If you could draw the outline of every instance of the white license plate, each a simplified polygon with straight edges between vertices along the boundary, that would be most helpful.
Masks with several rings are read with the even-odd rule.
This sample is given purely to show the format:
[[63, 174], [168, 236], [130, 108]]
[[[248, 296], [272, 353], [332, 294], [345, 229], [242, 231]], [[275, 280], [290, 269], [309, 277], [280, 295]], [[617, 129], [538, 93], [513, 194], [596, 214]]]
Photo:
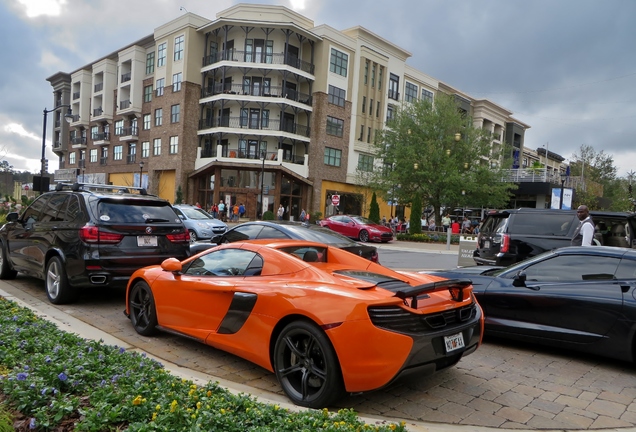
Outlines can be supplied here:
[[455, 350], [463, 348], [465, 346], [463, 338], [463, 334], [461, 332], [454, 335], [444, 337], [444, 341], [447, 353]]
[[490, 248], [490, 241], [484, 241], [484, 248], [486, 249]]
[[139, 247], [156, 247], [158, 244], [157, 240], [157, 236], [137, 236], [137, 242]]

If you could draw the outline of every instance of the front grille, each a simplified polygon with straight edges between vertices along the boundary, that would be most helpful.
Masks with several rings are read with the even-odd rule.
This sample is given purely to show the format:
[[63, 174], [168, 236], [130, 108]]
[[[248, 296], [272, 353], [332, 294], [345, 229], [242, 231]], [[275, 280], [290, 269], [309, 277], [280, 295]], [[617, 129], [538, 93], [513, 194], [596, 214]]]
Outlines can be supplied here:
[[368, 308], [369, 316], [373, 324], [377, 327], [401, 333], [422, 333], [444, 329], [451, 326], [461, 324], [469, 320], [475, 316], [476, 310], [476, 306], [474, 303], [470, 305], [447, 311], [431, 314], [421, 315], [410, 312], [403, 308], [395, 306], [371, 307]]

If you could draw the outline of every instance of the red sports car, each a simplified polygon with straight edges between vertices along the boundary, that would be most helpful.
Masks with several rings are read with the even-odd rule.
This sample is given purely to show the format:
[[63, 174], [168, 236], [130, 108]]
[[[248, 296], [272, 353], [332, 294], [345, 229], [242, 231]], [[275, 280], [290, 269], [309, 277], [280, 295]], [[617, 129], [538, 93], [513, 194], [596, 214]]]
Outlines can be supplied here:
[[300, 240], [270, 240], [231, 243], [215, 247], [182, 261], [172, 258], [157, 266], [143, 268], [133, 273], [127, 288], [126, 312], [138, 334], [149, 335], [160, 329], [184, 335], [251, 361], [275, 373], [286, 395], [297, 405], [315, 408], [329, 406], [345, 393], [363, 392], [383, 387], [405, 373], [416, 372], [420, 377], [454, 365], [465, 355], [472, 353], [480, 344], [483, 331], [483, 316], [468, 280], [447, 280], [423, 274], [397, 272], [338, 248]]
[[361, 216], [349, 215], [335, 215], [325, 218], [318, 223], [322, 226], [329, 228], [348, 237], [358, 239], [363, 242], [371, 241], [388, 242], [394, 239], [392, 230], [388, 227], [377, 224], [370, 220]]

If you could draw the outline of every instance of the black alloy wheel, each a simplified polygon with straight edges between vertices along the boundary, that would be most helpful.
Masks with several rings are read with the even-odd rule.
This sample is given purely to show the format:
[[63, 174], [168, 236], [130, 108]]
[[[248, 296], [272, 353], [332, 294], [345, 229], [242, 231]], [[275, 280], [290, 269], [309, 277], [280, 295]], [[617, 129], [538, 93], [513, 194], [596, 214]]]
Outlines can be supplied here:
[[78, 290], [69, 284], [65, 269], [61, 259], [57, 256], [53, 256], [47, 263], [45, 277], [45, 287], [47, 296], [50, 302], [54, 304], [64, 304], [74, 302], [77, 298], [79, 294]]
[[289, 324], [285, 327], [277, 338], [274, 350], [274, 368], [278, 380], [287, 396], [296, 405], [313, 408], [325, 408], [340, 398], [344, 391], [340, 367], [334, 350], [326, 334], [314, 324], [303, 321], [297, 321]]
[[359, 240], [362, 242], [368, 242], [369, 240], [369, 235], [367, 231], [365, 230], [361, 230], [359, 233]]
[[151, 336], [157, 332], [156, 327], [158, 323], [157, 318], [154, 297], [150, 288], [145, 281], [138, 281], [133, 286], [129, 295], [129, 304], [130, 318], [135, 331], [140, 334], [146, 336]]

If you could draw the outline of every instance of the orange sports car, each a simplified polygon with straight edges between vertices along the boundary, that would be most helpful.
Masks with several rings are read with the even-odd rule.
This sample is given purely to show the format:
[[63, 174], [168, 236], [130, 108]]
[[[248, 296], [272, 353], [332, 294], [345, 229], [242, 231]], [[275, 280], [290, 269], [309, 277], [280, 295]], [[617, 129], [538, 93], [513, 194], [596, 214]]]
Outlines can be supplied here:
[[251, 361], [275, 373], [286, 395], [297, 405], [318, 408], [327, 407], [345, 394], [379, 389], [410, 371], [422, 376], [453, 365], [480, 345], [483, 332], [483, 315], [468, 280], [447, 280], [424, 274], [397, 272], [340, 249], [306, 241], [269, 239], [226, 244], [208, 250], [182, 261], [173, 258], [165, 260], [161, 265], [143, 268], [132, 274], [127, 289], [126, 311], [137, 333], [150, 336], [158, 329], [184, 335]]

